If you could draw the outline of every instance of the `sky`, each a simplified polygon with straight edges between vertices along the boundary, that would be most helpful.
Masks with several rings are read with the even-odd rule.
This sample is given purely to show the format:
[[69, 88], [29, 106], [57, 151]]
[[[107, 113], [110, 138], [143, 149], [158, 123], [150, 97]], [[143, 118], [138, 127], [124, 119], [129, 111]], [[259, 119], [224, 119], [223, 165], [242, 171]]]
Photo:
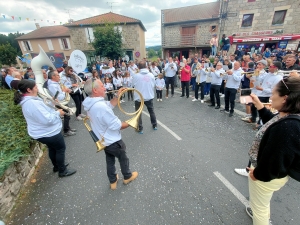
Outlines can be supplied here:
[[147, 31], [145, 34], [146, 42], [146, 46], [150, 46], [161, 45], [161, 10], [188, 6], [217, 1], [215, 0], [145, 0], [143, 1], [137, 0], [77, 0], [25, 0], [0, 0], [0, 11], [1, 15], [0, 22], [0, 34], [16, 33], [18, 31], [22, 33], [27, 33], [35, 29], [36, 29], [35, 23], [39, 23], [40, 26], [47, 26], [58, 25], [66, 23], [71, 17], [74, 21], [110, 12], [112, 7], [112, 12], [137, 19], [141, 20]]

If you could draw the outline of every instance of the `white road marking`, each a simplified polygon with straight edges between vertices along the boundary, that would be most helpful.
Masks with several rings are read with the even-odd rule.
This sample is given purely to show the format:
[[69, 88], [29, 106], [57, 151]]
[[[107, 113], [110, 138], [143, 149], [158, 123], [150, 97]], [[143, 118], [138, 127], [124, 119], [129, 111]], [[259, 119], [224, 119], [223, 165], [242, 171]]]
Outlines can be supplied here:
[[[178, 140], [182, 140], [182, 138], [178, 136], [178, 135], [165, 125], [161, 122], [158, 120], [157, 119], [157, 123], [162, 127], [173, 136]], [[148, 116], [149, 117], [151, 116], [146, 112], [142, 111], [142, 113]]]
[[233, 185], [217, 171], [215, 171], [214, 174], [235, 196], [243, 203], [245, 207], [250, 207], [249, 202]]

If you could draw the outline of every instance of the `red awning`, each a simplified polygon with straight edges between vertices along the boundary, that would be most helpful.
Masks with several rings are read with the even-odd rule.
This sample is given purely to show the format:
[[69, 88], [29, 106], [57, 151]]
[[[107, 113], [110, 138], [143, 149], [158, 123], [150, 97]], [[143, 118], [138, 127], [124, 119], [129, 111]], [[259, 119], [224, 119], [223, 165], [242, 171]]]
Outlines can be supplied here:
[[293, 40], [300, 39], [300, 34], [295, 34], [291, 35], [287, 35], [269, 36], [251, 36], [243, 38], [235, 37], [233, 39], [233, 43], [237, 43], [252, 42], [259, 42], [272, 41], [289, 40]]

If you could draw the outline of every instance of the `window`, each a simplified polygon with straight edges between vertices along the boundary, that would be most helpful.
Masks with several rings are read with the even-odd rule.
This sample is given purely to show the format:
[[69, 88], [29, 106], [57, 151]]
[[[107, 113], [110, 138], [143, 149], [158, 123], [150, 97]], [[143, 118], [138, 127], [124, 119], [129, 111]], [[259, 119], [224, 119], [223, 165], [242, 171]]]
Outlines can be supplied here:
[[250, 27], [252, 26], [252, 22], [253, 20], [254, 14], [244, 14], [243, 17], [242, 23], [242, 27]]
[[87, 43], [92, 43], [94, 40], [95, 39], [94, 36], [93, 28], [91, 27], [87, 27], [89, 28], [85, 28], [85, 32], [87, 41]]
[[217, 28], [218, 27], [214, 25], [210, 27], [210, 29], [211, 27], [210, 32], [216, 32]]
[[287, 10], [282, 10], [280, 11], [275, 11], [272, 23], [272, 25], [280, 25], [284, 23], [284, 21], [286, 14]]
[[21, 41], [21, 44], [24, 52], [27, 51], [33, 51], [30, 41]]
[[60, 38], [58, 39], [60, 46], [61, 50], [67, 50], [71, 49], [71, 47], [70, 43], [69, 38]]
[[46, 39], [46, 40], [48, 47], [49, 51], [50, 51], [54, 50], [51, 39]]

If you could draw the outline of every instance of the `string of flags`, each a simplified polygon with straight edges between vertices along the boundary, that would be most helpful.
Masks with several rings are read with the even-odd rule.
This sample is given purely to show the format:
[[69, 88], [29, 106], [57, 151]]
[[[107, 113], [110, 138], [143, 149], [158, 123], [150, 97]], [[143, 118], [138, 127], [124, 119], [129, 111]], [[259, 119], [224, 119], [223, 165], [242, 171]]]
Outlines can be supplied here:
[[[42, 19], [34, 19], [21, 17], [15, 16], [9, 16], [6, 14], [1, 13], [1, 18], [2, 18], [9, 21], [9, 20], [12, 21], [26, 21], [31, 22], [29, 21], [40, 22], [45, 22], [57, 24], [63, 24], [63, 22], [59, 22], [61, 21], [46, 19], [48, 20]], [[65, 23], [67, 23], [66, 21]]]

